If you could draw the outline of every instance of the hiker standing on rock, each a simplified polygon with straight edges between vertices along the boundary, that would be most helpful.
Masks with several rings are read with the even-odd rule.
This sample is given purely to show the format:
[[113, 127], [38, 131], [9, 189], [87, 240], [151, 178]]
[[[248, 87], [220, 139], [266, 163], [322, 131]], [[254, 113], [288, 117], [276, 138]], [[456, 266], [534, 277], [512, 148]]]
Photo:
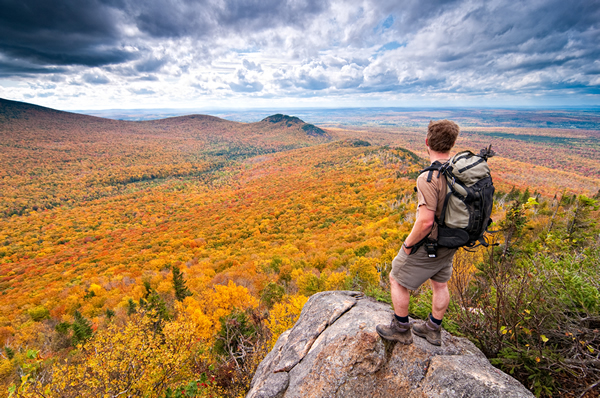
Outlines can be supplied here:
[[[441, 322], [449, 304], [449, 293], [447, 283], [452, 275], [452, 263], [456, 248], [438, 247], [431, 242], [437, 239], [438, 226], [435, 221], [441, 214], [447, 190], [446, 178], [438, 172], [421, 173], [417, 180], [417, 217], [411, 232], [404, 242], [402, 247], [392, 263], [392, 270], [390, 274], [391, 294], [395, 314], [390, 325], [377, 325], [376, 330], [382, 338], [410, 345], [413, 340], [408, 315], [410, 295], [409, 290], [417, 290], [425, 281], [430, 280], [433, 293], [431, 313], [425, 323], [412, 325], [412, 329], [416, 335], [427, 339], [429, 343], [441, 346]], [[430, 122], [425, 143], [432, 163], [436, 161], [444, 163], [450, 159], [450, 151], [453, 147], [459, 133], [459, 126], [451, 121], [443, 120]]]

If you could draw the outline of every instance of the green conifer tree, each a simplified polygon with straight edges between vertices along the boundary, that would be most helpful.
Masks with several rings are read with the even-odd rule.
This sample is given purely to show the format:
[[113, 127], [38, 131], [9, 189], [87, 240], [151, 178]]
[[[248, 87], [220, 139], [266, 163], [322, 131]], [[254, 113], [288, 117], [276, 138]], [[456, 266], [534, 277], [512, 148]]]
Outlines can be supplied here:
[[529, 187], [527, 187], [525, 191], [522, 195], [520, 201], [523, 203], [527, 203], [527, 202], [531, 195], [530, 192]]
[[86, 341], [92, 336], [93, 332], [92, 325], [90, 321], [83, 316], [80, 312], [76, 310], [74, 314], [74, 321], [70, 328], [73, 330], [73, 343], [75, 346]]
[[132, 300], [134, 299], [129, 298], [128, 303], [128, 304], [127, 314], [130, 316], [136, 313], [136, 303]]
[[149, 281], [144, 281], [143, 283], [145, 290], [146, 290], [143, 298], [146, 299], [148, 299], [153, 290], [151, 286]]
[[600, 206], [597, 201], [584, 195], [579, 195], [576, 200], [567, 224], [567, 237], [573, 245], [581, 245], [586, 239], [595, 237], [594, 227], [596, 226], [597, 222], [591, 215], [592, 211], [598, 210]]
[[515, 186], [513, 186], [508, 194], [506, 198], [507, 201], [510, 201], [518, 199], [521, 197], [521, 193], [520, 190], [515, 188]]
[[55, 329], [59, 334], [66, 335], [71, 327], [71, 326], [72, 325], [67, 322], [61, 322], [55, 326]]
[[162, 327], [165, 321], [171, 320], [171, 316], [168, 310], [165, 302], [161, 296], [151, 287], [149, 282], [144, 282], [144, 286], [146, 289], [145, 299], [140, 299], [139, 303], [140, 307], [146, 311], [146, 315], [153, 320], [153, 327], [155, 332], [162, 332]]
[[182, 273], [181, 272], [178, 267], [174, 266], [172, 268], [173, 281], [173, 285], [175, 292], [175, 296], [178, 301], [183, 301], [187, 297], [192, 295], [192, 294], [187, 287]]
[[11, 360], [15, 357], [14, 356], [15, 353], [13, 349], [5, 345], [4, 350], [8, 359]]
[[156, 291], [152, 291], [148, 298], [148, 300], [146, 303], [146, 307], [150, 313], [155, 314], [152, 317], [159, 321], [163, 321], [161, 320], [167, 321], [171, 319], [170, 315], [165, 302], [162, 298]]

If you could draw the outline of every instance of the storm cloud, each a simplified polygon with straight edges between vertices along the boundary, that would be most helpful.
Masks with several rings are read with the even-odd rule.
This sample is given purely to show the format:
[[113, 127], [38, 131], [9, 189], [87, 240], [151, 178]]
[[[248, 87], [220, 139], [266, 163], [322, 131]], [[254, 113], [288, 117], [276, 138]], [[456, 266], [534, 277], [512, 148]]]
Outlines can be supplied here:
[[[397, 101], [433, 98], [447, 103], [477, 101], [481, 98], [530, 98], [534, 101], [549, 97], [569, 98], [575, 101], [597, 104], [600, 83], [600, 0], [565, 2], [561, 0], [535, 0], [524, 2], [501, 0], [490, 2], [462, 0], [237, 0], [135, 0], [0, 0], [0, 86], [0, 96], [13, 99], [40, 98], [39, 103], [50, 105], [62, 98], [65, 106], [78, 108], [71, 98], [77, 98], [80, 108], [109, 96], [125, 107], [132, 101], [132, 94], [151, 94], [169, 102], [192, 105], [209, 101], [268, 101], [272, 99], [317, 98], [324, 103], [382, 100]], [[39, 81], [60, 81], [51, 96], [22, 82]], [[85, 94], [74, 97], [75, 88]]]

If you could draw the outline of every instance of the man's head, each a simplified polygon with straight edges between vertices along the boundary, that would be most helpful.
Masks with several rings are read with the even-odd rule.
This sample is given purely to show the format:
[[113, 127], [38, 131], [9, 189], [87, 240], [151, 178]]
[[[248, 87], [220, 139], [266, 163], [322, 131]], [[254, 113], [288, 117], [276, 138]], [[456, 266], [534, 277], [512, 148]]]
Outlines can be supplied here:
[[460, 130], [457, 124], [448, 120], [441, 120], [437, 121], [430, 121], [427, 134], [427, 145], [431, 150], [442, 153], [446, 153], [451, 150], [455, 143]]

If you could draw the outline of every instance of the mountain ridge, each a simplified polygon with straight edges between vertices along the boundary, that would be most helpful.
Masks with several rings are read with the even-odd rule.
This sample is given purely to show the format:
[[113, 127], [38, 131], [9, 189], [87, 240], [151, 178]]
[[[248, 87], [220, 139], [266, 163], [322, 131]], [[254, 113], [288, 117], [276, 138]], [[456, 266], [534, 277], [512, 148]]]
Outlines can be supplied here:
[[[0, 215], [20, 214], [32, 209], [52, 208], [73, 198], [68, 192], [89, 192], [78, 199], [103, 197], [132, 183], [147, 182], [175, 177], [213, 178], [207, 176], [228, 165], [255, 156], [322, 144], [335, 140], [338, 136], [321, 130], [294, 117], [280, 115], [270, 119], [293, 120], [291, 125], [261, 121], [250, 123], [235, 122], [208, 115], [189, 115], [150, 121], [121, 121], [54, 110], [30, 104], [2, 99], [0, 103], [0, 169], [7, 178], [0, 186], [0, 199], [4, 199], [0, 209]], [[55, 185], [57, 180], [72, 187], [60, 194]], [[73, 188], [82, 184], [88, 187], [84, 190]]]
[[7, 122], [19, 120], [31, 120], [32, 116], [39, 117], [50, 116], [56, 118], [68, 118], [80, 121], [83, 119], [96, 122], [105, 122], [112, 125], [138, 125], [142, 126], [151, 125], [177, 124], [196, 121], [218, 123], [226, 123], [231, 125], [246, 126], [262, 126], [274, 124], [278, 127], [292, 127], [297, 126], [303, 129], [308, 135], [319, 136], [328, 136], [327, 132], [294, 116], [290, 116], [282, 114], [275, 114], [267, 117], [259, 121], [247, 123], [232, 121], [214, 116], [202, 114], [193, 114], [169, 117], [161, 119], [138, 121], [118, 120], [83, 114], [60, 110], [28, 103], [0, 98], [0, 122]]

